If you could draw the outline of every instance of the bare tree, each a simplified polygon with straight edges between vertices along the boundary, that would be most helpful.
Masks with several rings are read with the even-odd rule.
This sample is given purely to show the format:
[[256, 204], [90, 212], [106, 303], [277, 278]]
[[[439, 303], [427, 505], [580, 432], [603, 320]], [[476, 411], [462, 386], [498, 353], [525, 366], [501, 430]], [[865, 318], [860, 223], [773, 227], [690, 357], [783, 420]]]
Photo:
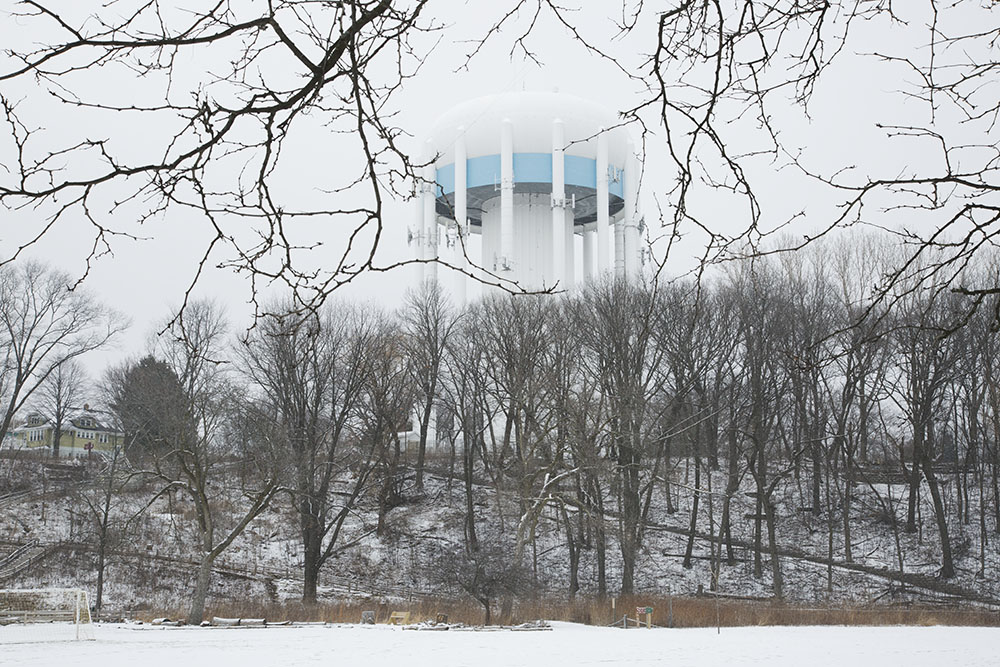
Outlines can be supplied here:
[[[135, 469], [126, 454], [126, 443], [116, 442], [110, 451], [104, 454], [99, 471], [86, 484], [75, 490], [74, 495], [79, 504], [83, 506], [92, 526], [97, 552], [95, 610], [100, 615], [104, 601], [104, 589], [108, 566], [112, 562], [117, 551], [126, 540], [130, 530], [153, 502], [159, 498], [161, 493], [154, 494], [143, 503], [137, 506], [133, 504], [131, 483], [142, 476], [142, 472]], [[110, 372], [110, 377], [127, 369], [123, 367]], [[116, 381], [108, 386], [121, 387]], [[161, 492], [166, 492], [166, 488], [161, 488]]]
[[[654, 338], [656, 298], [652, 290], [618, 280], [595, 284], [583, 293], [575, 306], [573, 320], [583, 354], [582, 362], [586, 372], [600, 384], [600, 389], [608, 403], [607, 422], [602, 430], [607, 452], [613, 461], [618, 504], [618, 534], [622, 565], [621, 594], [633, 593], [637, 561], [640, 552], [651, 495], [662, 461], [662, 413], [668, 403], [664, 398], [664, 350]], [[652, 465], [643, 464], [651, 453]]]
[[[277, 472], [269, 466], [273, 458], [262, 456], [251, 459], [249, 466], [234, 455], [242, 449], [225, 440], [227, 422], [239, 402], [240, 390], [234, 386], [225, 369], [224, 347], [228, 327], [221, 309], [210, 302], [193, 302], [158, 342], [158, 350], [170, 372], [163, 375], [161, 402], [145, 408], [146, 413], [157, 411], [159, 418], [159, 446], [151, 452], [147, 476], [162, 483], [161, 492], [173, 489], [183, 492], [193, 503], [199, 564], [188, 617], [188, 623], [197, 624], [202, 622], [214, 563], [268, 505], [280, 488]], [[241, 495], [242, 503], [233, 514], [219, 510], [218, 497], [228, 493]], [[234, 475], [230, 464], [239, 462], [238, 474]]]
[[[330, 304], [318, 312], [302, 316], [290, 313], [263, 318], [239, 350], [239, 365], [282, 432], [286, 456], [291, 460], [289, 484], [299, 518], [304, 554], [303, 602], [314, 603], [321, 567], [336, 551], [341, 531], [372, 471], [373, 444], [358, 446], [359, 409], [374, 368], [375, 344], [383, 318], [378, 312], [344, 303]], [[345, 494], [334, 493], [341, 482], [349, 485]], [[273, 306], [271, 310], [280, 312], [285, 306]]]
[[441, 583], [460, 589], [482, 605], [484, 610], [484, 625], [490, 625], [493, 617], [492, 610], [493, 603], [500, 598], [509, 598], [527, 589], [530, 578], [526, 570], [513, 555], [509, 542], [499, 537], [485, 541], [475, 551], [461, 550], [452, 552], [442, 549], [436, 559], [442, 565], [437, 575]]
[[407, 295], [401, 314], [405, 335], [404, 341], [410, 367], [416, 386], [419, 391], [416, 407], [419, 429], [419, 438], [416, 467], [416, 486], [419, 492], [423, 490], [424, 467], [430, 421], [435, 417], [434, 405], [437, 398], [443, 355], [450, 336], [459, 319], [449, 303], [446, 295], [437, 282], [428, 281]]
[[67, 275], [37, 262], [30, 261], [14, 265], [0, 266], [0, 354], [4, 355], [0, 363], [0, 434], [9, 430], [15, 413], [22, 408], [38, 388], [64, 364], [105, 345], [127, 326], [122, 316], [102, 305], [84, 288], [71, 289], [72, 282]]
[[[157, 215], [196, 212], [210, 231], [192, 280], [213, 262], [247, 274], [254, 290], [260, 280], [284, 284], [294, 292], [296, 303], [320, 304], [330, 292], [368, 269], [386, 269], [374, 257], [383, 229], [383, 204], [388, 197], [409, 195], [413, 187], [411, 160], [396, 147], [401, 131], [393, 125], [392, 98], [402, 83], [419, 69], [426, 49], [419, 35], [432, 26], [422, 15], [426, 0], [401, 5], [385, 0], [304, 3], [282, 0], [257, 5], [222, 0], [194, 9], [170, 3], [113, 1], [100, 7], [68, 7], [60, 3], [33, 0], [18, 3], [13, 13], [26, 39], [7, 44], [10, 53], [0, 69], [0, 106], [4, 121], [4, 170], [0, 184], [0, 204], [10, 211], [29, 205], [37, 216], [21, 246], [5, 252], [0, 262], [16, 257], [23, 248], [81, 218], [93, 229], [87, 265], [125, 239], [139, 239], [140, 225]], [[329, 173], [299, 192], [277, 185], [298, 182], [305, 176], [294, 153], [303, 133], [319, 129], [330, 141], [327, 152], [357, 156], [356, 169], [331, 184]], [[300, 223], [319, 214], [341, 219], [349, 229], [335, 251], [336, 259], [317, 265], [306, 256], [316, 242], [298, 243]], [[61, 128], [37, 119], [58, 114]], [[120, 85], [138, 75], [144, 86]], [[141, 146], [130, 140], [138, 131], [146, 138]]]
[[[95, 528], [97, 543], [97, 577], [95, 601], [95, 610], [99, 615], [103, 606], [104, 583], [109, 556], [124, 531], [115, 528], [124, 528], [127, 522], [118, 522], [125, 487], [129, 479], [126, 452], [128, 447], [126, 442], [115, 442], [105, 465], [89, 487], [80, 493], [81, 500], [86, 507]], [[120, 402], [122, 396], [114, 394], [123, 390], [125, 385], [124, 376], [127, 372], [128, 364], [106, 369], [101, 386], [105, 402], [110, 405]], [[116, 427], [121, 428], [121, 424], [115, 411], [108, 410]]]
[[368, 348], [371, 369], [360, 398], [358, 414], [358, 434], [362, 450], [371, 452], [374, 464], [373, 481], [378, 508], [376, 534], [382, 536], [386, 534], [388, 513], [403, 502], [403, 489], [407, 473], [401, 466], [402, 447], [400, 437], [414, 401], [414, 375], [409, 365], [410, 361], [405, 352], [404, 334], [394, 321], [383, 319], [378, 325]]
[[87, 387], [88, 379], [82, 366], [75, 358], [60, 364], [49, 373], [37, 392], [35, 398], [32, 402], [35, 410], [47, 418], [53, 426], [52, 455], [58, 458], [61, 438], [72, 410], [79, 407]]
[[[138, 231], [134, 223], [171, 210], [198, 211], [210, 233], [196, 276], [210, 259], [259, 279], [282, 282], [296, 293], [297, 302], [315, 304], [363, 271], [388, 268], [375, 260], [385, 197], [414, 191], [414, 166], [396, 146], [402, 131], [393, 126], [396, 92], [417, 72], [434, 42], [424, 33], [438, 29], [426, 0], [401, 5], [384, 0], [308, 2], [281, 0], [256, 6], [221, 0], [196, 11], [169, 3], [112, 1], [98, 8], [67, 8], [60, 3], [32, 0], [16, 4], [18, 31], [0, 73], [7, 171], [0, 183], [0, 201], [10, 209], [30, 205], [44, 214], [8, 257], [57, 230], [77, 213], [92, 225], [94, 240], [88, 261]], [[677, 175], [663, 191], [661, 222], [667, 239], [691, 232], [705, 240], [704, 264], [758, 253], [763, 238], [796, 223], [807, 208], [814, 226], [777, 250], [795, 249], [839, 227], [900, 221], [899, 238], [910, 250], [879, 286], [879, 300], [895, 298], [889, 285], [905, 279], [960, 291], [974, 309], [1000, 287], [971, 281], [962, 271], [1000, 232], [995, 119], [1000, 102], [991, 81], [996, 69], [996, 3], [815, 0], [787, 3], [746, 0], [685, 0], [666, 7], [644, 2], [591, 3], [579, 8], [550, 0], [508, 0], [485, 9], [490, 26], [467, 46], [469, 68], [490, 41], [528, 61], [543, 63], [553, 39], [538, 26], [561, 25], [565, 39], [611, 65], [642, 92], [622, 118], [642, 128], [645, 151], [664, 153]], [[878, 69], [900, 84], [883, 118], [872, 120], [895, 153], [921, 155], [908, 163], [831, 158], [822, 137], [797, 132], [839, 66]], [[332, 148], [358, 158], [356, 171], [308, 198], [275, 186], [298, 166], [291, 150], [301, 133], [323, 126]], [[329, 269], [308, 260], [314, 241], [296, 242], [297, 221], [320, 214], [336, 215], [350, 230]], [[775, 166], [790, 166], [802, 188], [769, 186]], [[733, 212], [736, 230], [715, 225], [720, 200]], [[147, 131], [148, 147], [139, 148], [124, 140], [137, 126]], [[34, 120], [55, 113], [70, 120], [56, 128]], [[138, 72], [146, 86], [114, 85]], [[95, 122], [104, 131], [96, 141], [87, 129]], [[934, 250], [934, 262], [911, 261]]]
[[933, 464], [942, 452], [945, 392], [957, 372], [959, 340], [955, 338], [942, 339], [942, 333], [948, 330], [957, 317], [956, 296], [931, 292], [919, 292], [909, 295], [903, 303], [907, 308], [900, 309], [894, 339], [901, 379], [900, 402], [911, 428], [912, 464], [908, 471], [909, 483], [909, 497], [906, 532], [916, 532], [916, 507], [921, 479], [925, 480], [931, 496], [938, 528], [942, 558], [941, 577], [950, 579], [955, 573], [947, 519], [941, 494], [941, 487]]
[[486, 300], [481, 307], [478, 336], [484, 348], [486, 387], [491, 401], [502, 418], [491, 424], [492, 462], [498, 491], [510, 484], [516, 492], [518, 507], [514, 554], [519, 559], [529, 543], [533, 543], [536, 523], [546, 502], [547, 493], [541, 493], [545, 481], [555, 479], [553, 465], [559, 467], [565, 440], [560, 435], [559, 375], [565, 364], [565, 354], [557, 351], [556, 343], [566, 338], [553, 329], [558, 303], [545, 297], [531, 296], [497, 295]]
[[[763, 529], [767, 531], [774, 597], [781, 598], [783, 594], [783, 581], [778, 552], [776, 507], [773, 498], [774, 491], [788, 471], [774, 446], [781, 409], [781, 399], [786, 387], [786, 378], [782, 368], [781, 351], [784, 344], [783, 320], [788, 314], [787, 303], [775, 271], [766, 260], [744, 262], [732, 283], [737, 294], [736, 313], [739, 325], [740, 361], [743, 374], [743, 403], [740, 416], [742, 433], [748, 443], [744, 455], [747, 461], [747, 469], [756, 484], [753, 494], [755, 502], [753, 542], [754, 550], [754, 577], [763, 577]], [[789, 453], [793, 466], [802, 452], [800, 448]]]
[[442, 400], [457, 420], [456, 446], [461, 446], [464, 499], [463, 533], [466, 550], [471, 553], [478, 550], [479, 544], [476, 523], [475, 475], [477, 454], [485, 461], [485, 435], [493, 415], [487, 397], [487, 374], [485, 368], [484, 350], [479, 340], [480, 325], [478, 307], [466, 311], [455, 332], [446, 344], [446, 354], [443, 360]]
[[107, 460], [107, 464], [93, 480], [91, 487], [77, 493], [80, 503], [85, 507], [95, 529], [97, 544], [97, 576], [94, 609], [99, 615], [103, 606], [104, 586], [109, 558], [128, 524], [128, 520], [121, 521], [119, 517], [120, 510], [119, 503], [129, 476], [122, 473], [122, 464], [125, 459], [122, 446], [116, 444]]
[[[842, 504], [844, 555], [845, 562], [853, 562], [851, 516], [854, 486], [863, 478], [858, 463], [868, 461], [873, 429], [871, 424], [875, 410], [884, 395], [885, 383], [891, 360], [889, 329], [891, 324], [884, 316], [884, 307], [872, 312], [873, 317], [861, 317], [869, 308], [870, 293], [868, 287], [883, 265], [876, 240], [871, 237], [860, 237], [851, 244], [841, 243], [834, 247], [832, 286], [836, 302], [836, 331], [831, 337], [828, 345], [832, 368], [822, 379], [824, 394], [828, 403], [832, 456], [842, 458], [844, 477]], [[815, 250], [822, 252], [828, 248], [821, 245]]]
[[655, 334], [665, 352], [670, 370], [671, 420], [667, 441], [678, 440], [684, 445], [684, 453], [694, 461], [694, 478], [688, 536], [683, 565], [686, 569], [691, 567], [700, 503], [703, 493], [702, 470], [706, 457], [713, 469], [717, 463], [723, 398], [731, 381], [726, 370], [735, 353], [736, 331], [728, 306], [705, 286], [681, 282], [668, 287], [661, 292]]
[[[570, 561], [570, 594], [575, 593], [578, 583], [579, 552], [586, 547], [594, 548], [597, 573], [597, 593], [602, 597], [607, 594], [607, 541], [605, 497], [613, 477], [613, 462], [609, 460], [605, 434], [609, 417], [607, 401], [600, 389], [601, 379], [591, 373], [593, 367], [582, 360], [566, 410], [566, 420], [569, 442], [568, 467], [577, 471], [573, 476], [576, 485], [578, 520], [576, 543], [577, 558]], [[571, 336], [571, 343], [575, 346], [578, 338]], [[583, 350], [575, 349], [576, 354], [582, 354]], [[566, 538], [570, 541], [569, 526]]]

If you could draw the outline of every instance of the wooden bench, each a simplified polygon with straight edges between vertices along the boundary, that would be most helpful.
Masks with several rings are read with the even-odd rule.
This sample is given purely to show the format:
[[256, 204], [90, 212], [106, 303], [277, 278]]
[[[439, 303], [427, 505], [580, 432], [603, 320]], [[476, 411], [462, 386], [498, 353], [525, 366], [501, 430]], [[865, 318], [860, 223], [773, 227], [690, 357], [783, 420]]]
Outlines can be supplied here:
[[407, 625], [409, 622], [410, 612], [393, 611], [390, 616], [388, 622], [391, 625]]

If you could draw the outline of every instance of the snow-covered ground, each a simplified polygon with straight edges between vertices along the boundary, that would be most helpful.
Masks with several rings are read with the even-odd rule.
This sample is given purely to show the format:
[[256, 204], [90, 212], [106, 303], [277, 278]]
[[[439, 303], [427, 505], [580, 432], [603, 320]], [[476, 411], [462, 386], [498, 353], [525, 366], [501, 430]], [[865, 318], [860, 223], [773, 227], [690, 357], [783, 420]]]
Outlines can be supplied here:
[[997, 666], [1000, 629], [951, 627], [764, 627], [711, 629], [651, 630], [599, 628], [556, 622], [551, 632], [472, 631], [422, 632], [386, 626], [348, 626], [251, 629], [247, 628], [155, 628], [148, 626], [113, 625], [96, 628], [96, 641], [11, 644], [0, 643], [0, 664], [22, 667], [69, 665], [104, 667], [176, 667], [180, 665], [222, 667], [272, 667], [289, 664], [298, 667], [343, 665], [426, 667], [517, 665], [526, 667], [681, 665], [733, 667], [737, 665], [849, 667], [906, 665], [910, 667]]

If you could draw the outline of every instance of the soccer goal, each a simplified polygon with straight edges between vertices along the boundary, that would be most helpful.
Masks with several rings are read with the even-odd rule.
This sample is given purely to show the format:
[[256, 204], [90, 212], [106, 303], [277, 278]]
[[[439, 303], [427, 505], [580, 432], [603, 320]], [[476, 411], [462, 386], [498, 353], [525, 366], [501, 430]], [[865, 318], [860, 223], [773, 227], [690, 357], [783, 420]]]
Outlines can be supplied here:
[[95, 639], [86, 591], [78, 589], [11, 589], [0, 591], [0, 643], [69, 640], [91, 640]]

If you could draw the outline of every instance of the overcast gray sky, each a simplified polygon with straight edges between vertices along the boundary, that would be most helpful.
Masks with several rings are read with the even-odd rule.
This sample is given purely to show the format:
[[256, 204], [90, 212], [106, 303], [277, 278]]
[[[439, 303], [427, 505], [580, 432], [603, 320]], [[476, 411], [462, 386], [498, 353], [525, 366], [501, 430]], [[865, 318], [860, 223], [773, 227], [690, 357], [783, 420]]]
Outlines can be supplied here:
[[[512, 41], [530, 17], [524, 16], [490, 41], [466, 68], [462, 67], [472, 39], [480, 38], [508, 3], [476, 0], [440, 0], [431, 4], [434, 19], [446, 27], [440, 32], [421, 39], [425, 46], [440, 38], [416, 77], [408, 81], [395, 99], [399, 114], [397, 124], [416, 137], [402, 144], [419, 155], [420, 136], [443, 111], [474, 97], [510, 91], [558, 89], [617, 110], [634, 106], [644, 99], [643, 83], [624, 77], [615, 65], [592, 55], [575, 41], [567, 29], [543, 14], [528, 43], [543, 64], [534, 63], [517, 52], [511, 56]], [[807, 163], [820, 171], [858, 163], [870, 170], [897, 173], [923, 160], [923, 146], [888, 144], [877, 124], [913, 120], [924, 122], [925, 107], [898, 94], [907, 77], [898, 64], [877, 62], [847, 53], [823, 78], [807, 115], [792, 105], [776, 112], [786, 145], [804, 149]], [[86, 283], [99, 297], [132, 319], [133, 325], [115, 350], [93, 355], [86, 363], [95, 375], [110, 361], [141, 353], [155, 324], [176, 306], [194, 274], [206, 233], [203, 220], [175, 211], [141, 230], [145, 240], [118, 239], [113, 254], [102, 257], [94, 266]], [[827, 204], [822, 191], [798, 173], [762, 158], [752, 176], [768, 199], [767, 222], [776, 226], [802, 211], [806, 214], [795, 233], [824, 223], [823, 213], [810, 217], [814, 207]], [[581, 32], [602, 43], [626, 68], [635, 69], [652, 46], [653, 24], [646, 25], [624, 38], [608, 41], [614, 26], [602, 9], [618, 3], [576, 2], [583, 9], [576, 15]], [[655, 235], [658, 210], [675, 177], [664, 152], [662, 129], [650, 111], [641, 204]], [[56, 264], [75, 275], [82, 274], [92, 235], [84, 224], [68, 224], [33, 248], [30, 254]], [[247, 279], [227, 271], [211, 269], [200, 278], [195, 295], [219, 300], [227, 306], [235, 331], [247, 324], [251, 311]], [[333, 177], [356, 156], [323, 154], [308, 137], [290, 142], [286, 150], [301, 165], [289, 186], [322, 190], [325, 173]], [[371, 299], [393, 308], [406, 288], [415, 282], [416, 270], [407, 267], [388, 274], [369, 275], [344, 290], [342, 298]], [[392, 201], [388, 207], [387, 224], [391, 229], [379, 250], [384, 263], [407, 257], [406, 232], [412, 213], [406, 201]], [[918, 44], [913, 31], [884, 24], [869, 25], [859, 43], [908, 49]], [[746, 224], [745, 212], [706, 192], [697, 203], [712, 214], [719, 229], [737, 229]], [[673, 274], [689, 269], [699, 252], [699, 237], [693, 233], [673, 251], [668, 266]], [[317, 251], [317, 262], [338, 243], [338, 230], [320, 220], [303, 223], [303, 234], [327, 241], [328, 247]], [[734, 139], [740, 150], [753, 151], [762, 142], [758, 123], [751, 117], [740, 120]], [[23, 223], [30, 210], [16, 218], [8, 212], [0, 238], [0, 249], [6, 257], [17, 238], [12, 225]], [[0, 22], [0, 42], [34, 37], [20, 33], [15, 21]], [[108, 94], [121, 94], [122, 81], [107, 81], [95, 75], [95, 87], [108, 86]], [[141, 128], [116, 128], [142, 145]], [[75, 121], [69, 116], [44, 120], [49, 124]]]

